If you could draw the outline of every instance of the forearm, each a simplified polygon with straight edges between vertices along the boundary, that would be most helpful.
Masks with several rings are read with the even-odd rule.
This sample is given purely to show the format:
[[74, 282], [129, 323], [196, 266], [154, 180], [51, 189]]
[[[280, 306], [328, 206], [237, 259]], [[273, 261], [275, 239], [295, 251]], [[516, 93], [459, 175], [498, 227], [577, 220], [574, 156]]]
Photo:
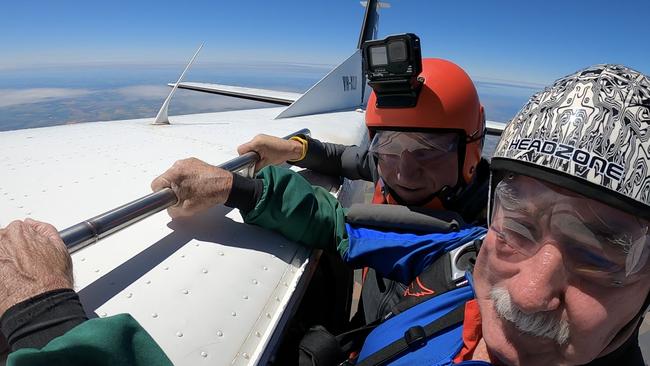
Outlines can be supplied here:
[[246, 178], [235, 178], [231, 192], [226, 205], [241, 209], [246, 222], [264, 227], [279, 232], [289, 239], [310, 247], [331, 250], [337, 249], [345, 251], [342, 245], [347, 245], [345, 226], [345, 215], [344, 210], [337, 200], [327, 191], [319, 187], [313, 187], [301, 176], [289, 170], [275, 167], [267, 167], [260, 172], [255, 180], [246, 180]]
[[67, 289], [46, 292], [15, 305], [6, 311], [0, 321], [2, 333], [7, 339], [12, 351], [7, 361], [7, 365], [105, 365], [127, 364], [140, 365], [172, 365], [166, 356], [156, 343], [136, 321], [128, 315], [121, 315], [104, 319], [96, 319], [88, 321], [77, 294], [72, 290]]
[[338, 176], [341, 176], [341, 156], [346, 146], [337, 144], [327, 143], [305, 136], [304, 137], [307, 142], [307, 151], [305, 156], [302, 160], [290, 162], [290, 164], [316, 171], [321, 173]]
[[308, 144], [307, 153], [304, 159], [290, 163], [292, 164], [322, 173], [330, 175], [339, 176], [355, 180], [359, 179], [363, 180], [372, 181], [374, 165], [371, 161], [367, 150], [356, 146], [351, 146], [322, 142], [318, 140], [306, 137]]
[[353, 267], [370, 267], [376, 270], [381, 276], [395, 280], [405, 284], [409, 283], [430, 264], [442, 255], [459, 246], [481, 238], [485, 235], [486, 229], [481, 227], [466, 227], [458, 231], [424, 234], [395, 232], [394, 230], [384, 230], [367, 227], [348, 225], [347, 230], [349, 243], [349, 249], [342, 255], [344, 260]]
[[64, 334], [71, 329], [87, 320], [84, 309], [79, 301], [78, 295], [71, 289], [64, 289], [44, 293], [17, 304], [7, 310], [0, 320], [0, 328], [4, 337], [5, 337], [12, 352], [24, 348], [41, 348], [53, 339]]
[[137, 366], [142, 365], [168, 366], [173, 365], [162, 350], [145, 330], [129, 314], [121, 314], [112, 317], [88, 320], [72, 329], [65, 334], [53, 340], [41, 349], [33, 348], [24, 348], [10, 354], [7, 361], [7, 366], [20, 366], [43, 365], [55, 366], [62, 365], [70, 366], [83, 365], [133, 365]]

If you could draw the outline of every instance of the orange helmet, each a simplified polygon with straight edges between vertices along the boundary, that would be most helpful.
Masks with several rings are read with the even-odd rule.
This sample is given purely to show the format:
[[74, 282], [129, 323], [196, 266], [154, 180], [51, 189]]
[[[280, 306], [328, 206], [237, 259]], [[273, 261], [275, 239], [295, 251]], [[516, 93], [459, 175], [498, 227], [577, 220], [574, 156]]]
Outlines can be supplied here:
[[372, 92], [369, 99], [366, 114], [366, 124], [372, 137], [374, 129], [392, 129], [390, 128], [421, 130], [432, 129], [455, 130], [461, 133], [461, 144], [459, 150], [460, 171], [466, 184], [471, 181], [481, 158], [485, 128], [485, 115], [475, 87], [471, 79], [460, 67], [453, 63], [445, 60], [425, 57], [422, 61], [422, 72], [419, 79], [424, 79], [419, 95], [416, 106], [411, 108], [380, 108], [376, 106], [376, 94]]

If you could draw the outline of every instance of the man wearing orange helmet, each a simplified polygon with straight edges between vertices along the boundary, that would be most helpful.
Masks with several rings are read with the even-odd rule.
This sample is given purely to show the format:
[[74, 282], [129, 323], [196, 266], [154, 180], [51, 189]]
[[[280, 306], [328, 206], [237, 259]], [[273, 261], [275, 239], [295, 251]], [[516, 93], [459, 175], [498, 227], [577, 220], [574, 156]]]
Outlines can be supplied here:
[[[255, 170], [271, 164], [289, 163], [323, 173], [353, 179], [361, 179], [375, 182], [373, 203], [415, 206], [436, 210], [432, 215], [439, 214], [441, 209], [458, 213], [466, 223], [484, 225], [488, 188], [489, 164], [481, 155], [485, 132], [485, 116], [475, 87], [469, 76], [456, 64], [443, 59], [425, 58], [422, 62], [422, 71], [418, 79], [421, 84], [415, 107], [381, 107], [375, 91], [370, 96], [366, 113], [366, 123], [371, 141], [368, 147], [347, 146], [323, 142], [303, 136], [287, 140], [261, 134], [238, 148], [240, 155], [253, 150], [261, 156]], [[422, 286], [410, 290], [406, 285], [378, 277], [373, 269], [366, 269], [362, 291], [363, 312], [366, 324], [381, 318], [406, 295], [421, 296]]]
[[472, 80], [460, 67], [449, 61], [432, 58], [422, 59], [422, 72], [419, 79], [422, 84], [415, 107], [378, 107], [376, 92], [371, 94], [366, 113], [366, 123], [371, 141], [368, 147], [348, 146], [322, 142], [305, 136], [300, 136], [289, 141], [261, 134], [238, 148], [239, 154], [254, 151], [261, 155], [256, 170], [268, 165], [286, 162], [323, 173], [354, 179], [360, 179], [376, 182], [376, 190], [372, 203], [385, 203], [451, 210], [459, 213], [466, 222], [484, 222], [483, 212], [486, 204], [488, 165], [481, 157], [485, 128], [485, 116]]

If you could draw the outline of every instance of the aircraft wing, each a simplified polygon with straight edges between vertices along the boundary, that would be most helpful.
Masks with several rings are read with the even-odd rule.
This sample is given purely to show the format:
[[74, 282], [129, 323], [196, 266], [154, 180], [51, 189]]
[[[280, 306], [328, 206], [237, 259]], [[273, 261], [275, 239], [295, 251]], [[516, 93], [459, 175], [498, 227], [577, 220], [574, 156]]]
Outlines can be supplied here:
[[487, 134], [490, 135], [496, 136], [500, 136], [504, 129], [505, 129], [506, 123], [501, 122], [489, 121], [489, 119], [486, 123]]
[[[303, 94], [297, 93], [244, 87], [219, 84], [192, 82], [183, 82], [178, 85], [178, 88], [210, 93], [234, 97], [288, 106], [297, 100]], [[173, 87], [175, 83], [170, 83], [169, 86]]]
[[[86, 308], [100, 317], [128, 312], [148, 331], [176, 365], [196, 365], [202, 362], [218, 365], [266, 364], [313, 270], [318, 254], [264, 229], [243, 223], [238, 211], [221, 205], [195, 218], [172, 221], [166, 212], [161, 212], [73, 254], [76, 287]], [[274, 120], [283, 107], [273, 108], [173, 116], [171, 125], [151, 126], [151, 119], [86, 123], [61, 126], [0, 132], [0, 170], [7, 173], [0, 184], [0, 226], [5, 226], [15, 219], [29, 217], [52, 223], [60, 230], [150, 193], [150, 182], [179, 159], [194, 156], [215, 165], [237, 157], [236, 147], [259, 133], [283, 136], [307, 127], [315, 138], [345, 144], [359, 144], [365, 136], [364, 114], [353, 110]]]
[[[272, 356], [317, 264], [319, 253], [298, 245], [275, 233], [244, 223], [238, 211], [221, 205], [195, 217], [172, 221], [165, 212], [158, 213], [73, 254], [76, 288], [87, 310], [99, 318], [128, 312], [149, 332], [175, 365], [195, 365], [205, 362], [214, 365], [266, 365]], [[0, 183], [0, 228], [15, 219], [29, 217], [51, 223], [60, 230], [148, 194], [150, 182], [179, 159], [193, 156], [216, 165], [236, 157], [236, 146], [261, 133], [284, 136], [307, 127], [317, 139], [347, 145], [368, 142], [362, 106], [369, 92], [362, 72], [361, 53], [357, 50], [304, 94], [215, 84], [188, 82], [178, 84], [180, 88], [274, 103], [283, 107], [173, 116], [169, 124], [151, 125], [152, 119], [84, 123], [61, 126], [0, 132], [0, 171], [6, 173]], [[364, 198], [364, 184], [347, 181], [339, 188], [338, 182], [316, 177], [312, 182], [324, 186], [346, 206]], [[377, 20], [364, 21], [360, 42], [375, 33]], [[499, 135], [505, 124], [487, 121], [488, 134]], [[642, 329], [642, 345], [650, 344], [649, 326]], [[166, 109], [171, 97], [165, 101], [161, 120], [167, 123]], [[378, 8], [377, 2], [370, 0], [368, 9]]]
[[[153, 337], [175, 365], [195, 365], [205, 361], [215, 365], [266, 364], [281, 340], [284, 328], [299, 303], [319, 255], [269, 231], [243, 223], [238, 211], [221, 206], [191, 219], [171, 221], [165, 211], [156, 214], [72, 255], [77, 289], [87, 310], [100, 317], [129, 312]], [[151, 181], [178, 160], [192, 156], [216, 165], [236, 157], [236, 147], [260, 133], [284, 136], [307, 127], [315, 138], [341, 144], [361, 144], [367, 136], [363, 110], [359, 109], [363, 102], [361, 55], [356, 51], [303, 94], [199, 83], [183, 83], [180, 87], [290, 105], [281, 107], [167, 117], [167, 108], [172, 97], [167, 97], [156, 119], [99, 122], [0, 132], [0, 171], [7, 172], [7, 179], [0, 180], [0, 228], [17, 218], [30, 217], [51, 223], [61, 230], [148, 194]], [[347, 183], [339, 190], [337, 177], [336, 184], [320, 179], [345, 206], [361, 196], [363, 184]]]

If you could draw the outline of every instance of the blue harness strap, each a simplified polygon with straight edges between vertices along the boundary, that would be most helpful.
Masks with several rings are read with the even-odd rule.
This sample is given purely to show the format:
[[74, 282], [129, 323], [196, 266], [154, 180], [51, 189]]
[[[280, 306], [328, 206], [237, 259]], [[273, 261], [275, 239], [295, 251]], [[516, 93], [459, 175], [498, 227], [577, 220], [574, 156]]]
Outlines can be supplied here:
[[415, 325], [406, 330], [403, 337], [386, 346], [380, 350], [370, 355], [357, 364], [357, 366], [368, 366], [383, 365], [408, 351], [416, 350], [422, 347], [427, 343], [427, 339], [436, 335], [440, 332], [442, 332], [463, 321], [465, 304], [459, 304], [451, 311], [430, 323], [423, 326], [419, 325]]
[[[407, 341], [409, 330], [418, 326], [425, 328], [429, 325], [433, 326], [439, 319], [443, 319], [448, 315], [463, 309], [466, 302], [474, 297], [473, 288], [469, 285], [439, 295], [385, 321], [369, 334], [359, 355], [358, 363], [365, 366], [365, 360], [369, 359], [368, 364], [383, 364], [370, 362], [375, 360], [374, 354], [382, 351], [386, 346], [402, 340]], [[441, 329], [435, 329], [436, 333], [426, 335], [410, 346], [394, 355], [389, 359], [381, 362], [388, 362], [392, 365], [449, 365], [453, 363], [453, 359], [463, 345], [462, 334], [462, 319], [454, 315], [449, 315], [456, 321], [451, 324], [445, 321]], [[400, 356], [396, 360], [395, 356]]]

